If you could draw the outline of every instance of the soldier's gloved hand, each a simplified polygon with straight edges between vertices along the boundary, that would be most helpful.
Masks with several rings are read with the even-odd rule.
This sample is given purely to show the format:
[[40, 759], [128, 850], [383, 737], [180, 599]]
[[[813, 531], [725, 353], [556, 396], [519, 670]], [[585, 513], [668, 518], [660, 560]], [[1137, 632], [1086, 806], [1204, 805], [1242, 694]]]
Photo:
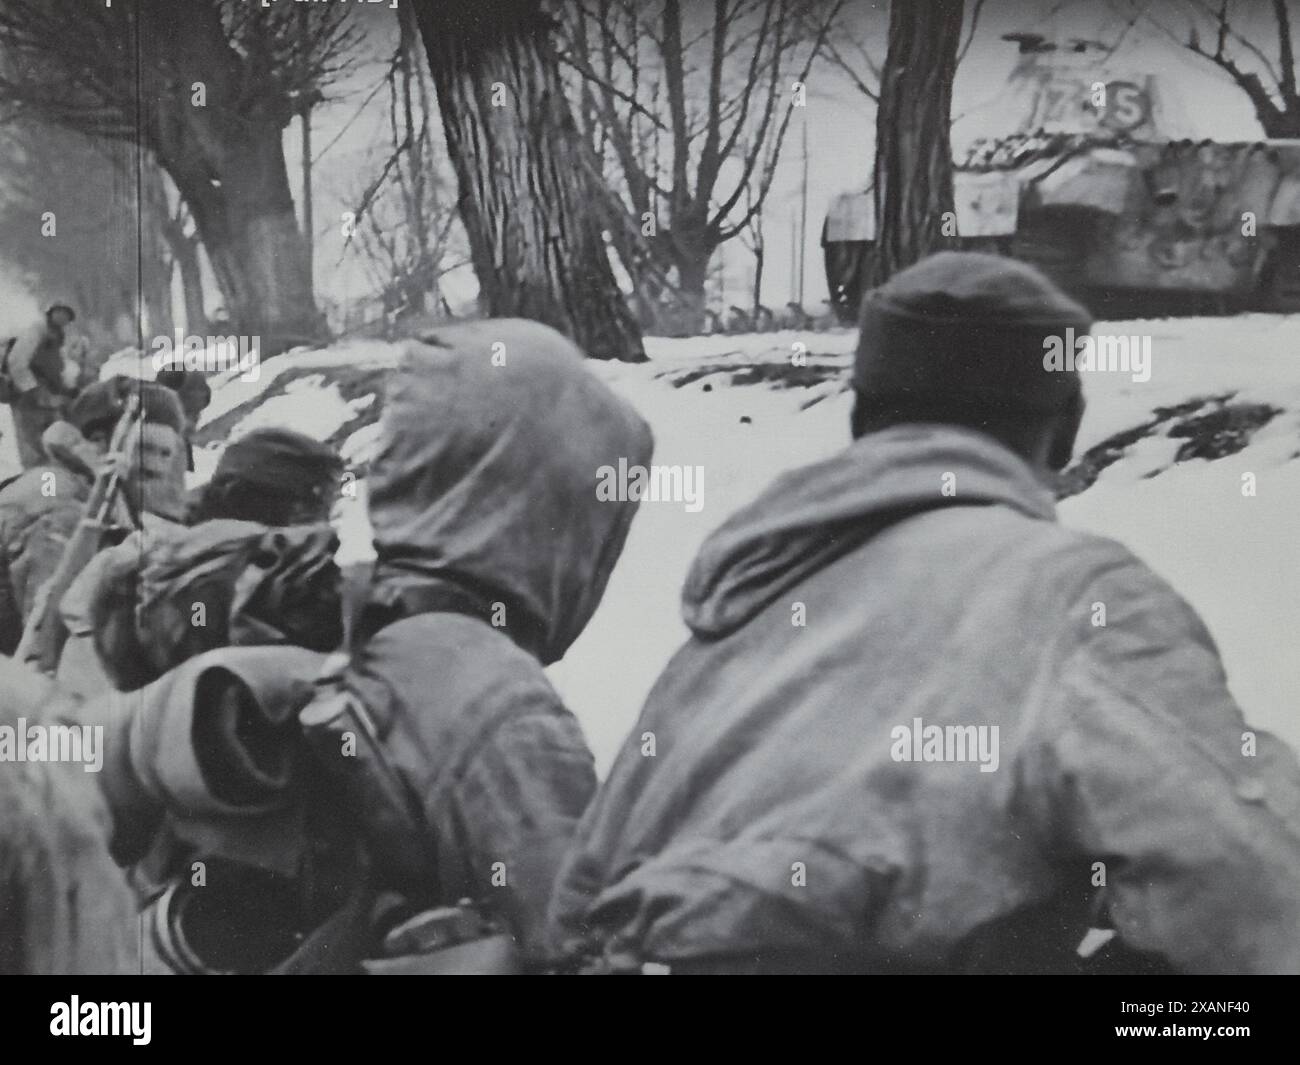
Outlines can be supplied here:
[[131, 464], [130, 455], [124, 453], [111, 453], [103, 456], [98, 473], [104, 476], [109, 476], [115, 473], [119, 480], [125, 480], [131, 475]]

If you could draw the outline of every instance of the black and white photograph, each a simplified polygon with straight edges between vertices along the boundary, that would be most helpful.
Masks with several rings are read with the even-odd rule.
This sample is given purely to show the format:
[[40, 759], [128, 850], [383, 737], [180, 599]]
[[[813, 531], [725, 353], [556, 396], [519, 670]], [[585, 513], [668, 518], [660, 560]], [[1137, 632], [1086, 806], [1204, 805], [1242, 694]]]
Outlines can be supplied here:
[[[1250, 1044], [1294, 1029], [1268, 976], [1300, 969], [1300, 0], [0, 0], [0, 973], [33, 977], [7, 1015], [41, 1046], [191, 1046], [202, 1011], [274, 1008], [260, 984], [129, 980], [162, 975], [863, 975], [882, 1016], [931, 1025], [947, 1000], [992, 1024], [1045, 993], [1064, 1038]], [[1111, 977], [1069, 984], [908, 981], [935, 975]], [[348, 983], [362, 1010], [411, 996]]]

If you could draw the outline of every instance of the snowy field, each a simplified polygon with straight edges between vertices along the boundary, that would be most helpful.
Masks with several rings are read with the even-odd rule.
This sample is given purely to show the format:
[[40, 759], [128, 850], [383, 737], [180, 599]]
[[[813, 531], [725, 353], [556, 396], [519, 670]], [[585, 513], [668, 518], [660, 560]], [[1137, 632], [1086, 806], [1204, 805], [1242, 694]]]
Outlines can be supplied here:
[[[1174, 422], [1165, 422], [1132, 441], [1090, 487], [1060, 504], [1063, 522], [1113, 537], [1127, 545], [1176, 587], [1202, 615], [1224, 654], [1231, 685], [1250, 722], [1300, 744], [1300, 575], [1300, 317], [1256, 316], [1108, 323], [1104, 331], [1152, 336], [1152, 376], [1139, 384], [1127, 374], [1085, 374], [1088, 409], [1078, 451], [1153, 420], [1153, 410], [1231, 393], [1233, 404], [1267, 404], [1282, 411], [1250, 436], [1246, 448], [1223, 458], [1174, 461], [1186, 438], [1165, 435]], [[551, 668], [552, 678], [582, 722], [603, 772], [628, 731], [654, 678], [687, 633], [678, 616], [678, 592], [690, 561], [705, 535], [783, 470], [812, 461], [847, 445], [850, 398], [841, 380], [856, 338], [846, 330], [819, 334], [784, 333], [647, 341], [651, 362], [640, 365], [590, 363], [590, 368], [637, 407], [656, 431], [656, 464], [703, 466], [704, 506], [692, 514], [680, 503], [644, 503], [598, 613], [564, 661]], [[357, 370], [375, 371], [361, 382], [377, 382], [398, 354], [392, 345], [368, 341], [282, 356], [264, 365], [256, 382], [220, 380], [202, 424], [220, 437], [198, 453], [195, 481], [209, 475], [224, 440], [264, 424], [282, 424], [340, 443], [349, 461], [364, 463], [375, 441], [377, 397], [357, 390]], [[336, 513], [344, 562], [365, 559], [370, 552], [362, 483], [356, 499], [343, 499]], [[787, 368], [798, 344], [806, 344], [809, 369], [792, 381], [743, 383], [754, 367]], [[12, 467], [13, 447], [7, 412], [1, 415], [0, 469]], [[136, 360], [123, 357], [105, 371], [136, 372]], [[1253, 498], [1241, 492], [1246, 472], [1257, 481]]]

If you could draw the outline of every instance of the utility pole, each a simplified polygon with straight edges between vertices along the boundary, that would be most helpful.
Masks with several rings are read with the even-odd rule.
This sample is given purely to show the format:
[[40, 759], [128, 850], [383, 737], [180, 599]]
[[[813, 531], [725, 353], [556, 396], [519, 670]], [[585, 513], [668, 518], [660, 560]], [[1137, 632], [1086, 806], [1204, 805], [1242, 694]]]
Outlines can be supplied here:
[[792, 209], [790, 219], [791, 232], [790, 239], [790, 267], [789, 278], [792, 287], [790, 291], [793, 298], [795, 294], [795, 288], [797, 281], [799, 256], [798, 247], [798, 217]]
[[[307, 91], [305, 80], [300, 92], [300, 108], [299, 113], [301, 126], [303, 223], [307, 278], [310, 289], [314, 292], [314, 219], [312, 189], [312, 150], [311, 127], [312, 93]], [[306, 45], [310, 38], [309, 29], [309, 8], [299, 8], [299, 13], [304, 52], [303, 61], [304, 71], [306, 66]]]
[[808, 191], [808, 138], [807, 109], [804, 108], [802, 127], [802, 175], [798, 263], [798, 302], [801, 309], [804, 305]]
[[725, 244], [717, 249], [717, 263], [715, 276], [717, 280], [717, 297], [720, 310], [720, 320], [724, 320], [728, 309], [725, 286], [726, 272], [726, 259]]

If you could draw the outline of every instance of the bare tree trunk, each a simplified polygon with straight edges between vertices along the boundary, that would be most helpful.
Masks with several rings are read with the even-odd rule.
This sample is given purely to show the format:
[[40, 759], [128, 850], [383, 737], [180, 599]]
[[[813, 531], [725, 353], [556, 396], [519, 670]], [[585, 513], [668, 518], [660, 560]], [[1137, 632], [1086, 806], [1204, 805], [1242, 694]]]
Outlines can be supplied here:
[[139, 274], [144, 316], [152, 335], [171, 335], [173, 331], [172, 298], [171, 288], [174, 263], [167, 234], [170, 217], [163, 172], [152, 158], [140, 169], [139, 212], [139, 227], [140, 253]]
[[742, 239], [754, 257], [754, 270], [752, 286], [751, 312], [756, 328], [762, 328], [759, 324], [763, 308], [762, 299], [762, 285], [766, 258], [765, 235], [761, 208], [753, 214], [745, 228], [749, 240]]
[[205, 335], [208, 330], [200, 255], [201, 242], [198, 234], [186, 232], [190, 212], [182, 199], [173, 210], [169, 208], [163, 230], [172, 259], [180, 274], [186, 331], [192, 335]]
[[205, 304], [199, 251], [200, 243], [197, 236], [169, 233], [169, 240], [173, 259], [180, 274], [187, 332], [194, 335], [206, 335], [208, 325]]
[[262, 337], [262, 354], [271, 354], [321, 335], [307, 268], [306, 249], [292, 203], [279, 128], [270, 127], [247, 132], [244, 150], [232, 159], [224, 181], [215, 189], [207, 177], [190, 173], [186, 167], [169, 167], [193, 216], [234, 327], [239, 334]]
[[891, 4], [887, 55], [881, 77], [874, 184], [877, 224], [877, 236], [869, 277], [873, 286], [929, 254], [940, 244], [944, 212], [953, 211], [952, 157], [949, 134], [952, 87], [963, 20], [963, 0], [896, 0]]
[[[298, 224], [283, 145], [283, 133], [293, 113], [286, 100], [267, 99], [258, 106], [236, 104], [243, 91], [237, 66], [225, 59], [231, 50], [213, 4], [190, 6], [156, 5], [141, 23], [144, 85], [142, 122], [160, 165], [168, 172], [193, 215], [235, 331], [243, 335], [260, 337], [263, 356], [324, 335], [323, 323], [315, 306], [306, 242]], [[193, 70], [194, 84], [201, 84], [207, 97], [203, 106], [193, 105], [191, 82], [175, 85], [170, 69]], [[150, 56], [165, 54], [170, 63], [150, 64]]]
[[[412, 223], [413, 260], [404, 281], [407, 314], [423, 315], [436, 280], [438, 266], [431, 243], [434, 227], [426, 212], [426, 180], [433, 170], [426, 134], [429, 118], [426, 78], [421, 67], [419, 32], [411, 10], [407, 7], [399, 15], [400, 37], [400, 77], [401, 127], [408, 142], [409, 182], [399, 173], [405, 215]], [[417, 125], [414, 97], [419, 94], [421, 120]], [[394, 136], [400, 127], [394, 122]]]
[[698, 334], [704, 330], [706, 320], [707, 298], [706, 290], [711, 254], [702, 252], [689, 258], [682, 258], [678, 263], [679, 296], [681, 308], [682, 326], [688, 335]]
[[482, 0], [474, 5], [418, 0], [415, 10], [435, 84], [447, 142], [460, 187], [460, 208], [484, 305], [492, 316], [519, 316], [542, 321], [569, 335], [590, 357], [639, 362], [645, 359], [640, 331], [614, 279], [597, 209], [599, 190], [593, 188], [581, 154], [589, 150], [580, 137], [566, 99], [550, 34], [551, 25], [537, 0]]

